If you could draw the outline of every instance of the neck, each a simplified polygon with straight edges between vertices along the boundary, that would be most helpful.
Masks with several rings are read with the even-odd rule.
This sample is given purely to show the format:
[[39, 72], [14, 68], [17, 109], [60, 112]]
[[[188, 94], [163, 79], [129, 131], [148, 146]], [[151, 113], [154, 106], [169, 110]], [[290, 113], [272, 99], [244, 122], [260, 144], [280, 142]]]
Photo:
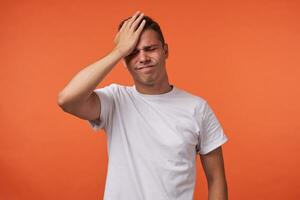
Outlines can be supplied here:
[[168, 79], [163, 82], [158, 84], [148, 85], [143, 84], [136, 82], [135, 81], [135, 86], [138, 92], [145, 94], [161, 94], [166, 93], [172, 90], [173, 87], [170, 85]]

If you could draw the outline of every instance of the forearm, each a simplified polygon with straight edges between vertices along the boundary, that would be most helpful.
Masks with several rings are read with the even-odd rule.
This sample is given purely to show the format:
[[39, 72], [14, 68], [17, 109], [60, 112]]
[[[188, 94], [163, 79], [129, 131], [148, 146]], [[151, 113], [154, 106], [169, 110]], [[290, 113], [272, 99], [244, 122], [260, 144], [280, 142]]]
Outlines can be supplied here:
[[106, 56], [92, 64], [89, 65], [76, 74], [63, 90], [59, 93], [58, 100], [61, 104], [70, 104], [85, 100], [93, 91], [97, 86], [112, 69], [122, 57], [121, 53], [117, 50], [113, 50]]
[[226, 180], [221, 180], [217, 181], [211, 181], [208, 186], [208, 199], [211, 200], [228, 200], [228, 192]]
[[130, 54], [135, 47], [145, 24], [145, 20], [141, 21], [144, 13], [136, 12], [133, 16], [124, 23], [119, 31], [116, 36], [114, 40], [116, 44], [114, 50], [112, 51], [106, 56], [100, 60], [88, 66], [82, 70], [77, 74], [75, 76], [59, 94], [58, 97], [58, 103], [61, 107], [65, 108], [69, 108], [76, 107], [89, 98], [93, 91], [97, 86], [112, 69], [117, 63], [121, 59], [126, 56]]

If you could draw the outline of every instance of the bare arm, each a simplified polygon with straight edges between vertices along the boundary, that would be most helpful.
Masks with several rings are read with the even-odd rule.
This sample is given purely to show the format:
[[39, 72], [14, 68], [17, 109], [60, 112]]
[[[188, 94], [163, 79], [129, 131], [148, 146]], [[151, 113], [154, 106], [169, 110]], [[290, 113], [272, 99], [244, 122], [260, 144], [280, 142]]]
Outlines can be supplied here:
[[99, 99], [93, 90], [97, 87], [97, 86], [105, 77], [109, 73], [119, 60], [126, 56], [130, 54], [135, 47], [142, 30], [145, 24], [145, 21], [141, 22], [143, 14], [137, 11], [132, 17], [125, 22], [116, 36], [115, 39], [116, 46], [110, 53], [101, 59], [83, 69], [77, 74], [75, 76], [59, 94], [57, 100], [59, 105], [64, 111], [84, 119], [93, 120], [98, 119], [101, 111]]
[[113, 51], [102, 59], [90, 65], [83, 69], [77, 74], [75, 76], [59, 94], [58, 97], [58, 103], [61, 108], [66, 112], [70, 113], [84, 119], [97, 119], [100, 113], [100, 103], [97, 96], [93, 91], [96, 87], [104, 78], [121, 58], [121, 55], [117, 51]]
[[228, 200], [228, 196], [227, 185], [225, 174], [224, 163], [222, 153], [222, 149], [223, 148], [219, 147], [218, 148], [209, 153], [204, 155], [200, 155], [201, 162], [207, 179], [208, 187], [208, 199], [211, 200]]

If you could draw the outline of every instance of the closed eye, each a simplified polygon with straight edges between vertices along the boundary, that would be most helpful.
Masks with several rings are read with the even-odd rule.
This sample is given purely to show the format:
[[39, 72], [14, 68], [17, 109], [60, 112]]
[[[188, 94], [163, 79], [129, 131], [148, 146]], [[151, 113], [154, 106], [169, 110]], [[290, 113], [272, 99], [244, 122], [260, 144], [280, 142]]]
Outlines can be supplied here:
[[152, 51], [158, 48], [156, 47], [148, 47], [143, 50], [148, 51]]
[[[156, 50], [158, 47], [157, 45], [153, 45], [151, 46], [147, 46], [143, 48], [144, 51], [149, 52]], [[133, 57], [137, 54], [139, 54], [137, 53], [141, 50], [137, 49], [135, 49], [127, 56], [129, 57]]]

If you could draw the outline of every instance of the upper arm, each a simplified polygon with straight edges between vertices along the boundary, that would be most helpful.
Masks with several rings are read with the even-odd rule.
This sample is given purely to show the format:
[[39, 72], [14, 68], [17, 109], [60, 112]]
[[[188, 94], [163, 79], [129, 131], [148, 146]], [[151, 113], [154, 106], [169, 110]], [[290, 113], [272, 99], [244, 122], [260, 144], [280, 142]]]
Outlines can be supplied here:
[[224, 163], [222, 152], [222, 148], [221, 146], [206, 154], [202, 155], [200, 155], [200, 159], [208, 182], [209, 183], [215, 180], [221, 180], [226, 182], [225, 174]]
[[64, 110], [69, 113], [83, 119], [88, 120], [100, 120], [101, 106], [100, 99], [97, 94], [93, 91], [89, 97], [84, 101], [76, 103], [74, 103], [71, 105], [65, 107]]

